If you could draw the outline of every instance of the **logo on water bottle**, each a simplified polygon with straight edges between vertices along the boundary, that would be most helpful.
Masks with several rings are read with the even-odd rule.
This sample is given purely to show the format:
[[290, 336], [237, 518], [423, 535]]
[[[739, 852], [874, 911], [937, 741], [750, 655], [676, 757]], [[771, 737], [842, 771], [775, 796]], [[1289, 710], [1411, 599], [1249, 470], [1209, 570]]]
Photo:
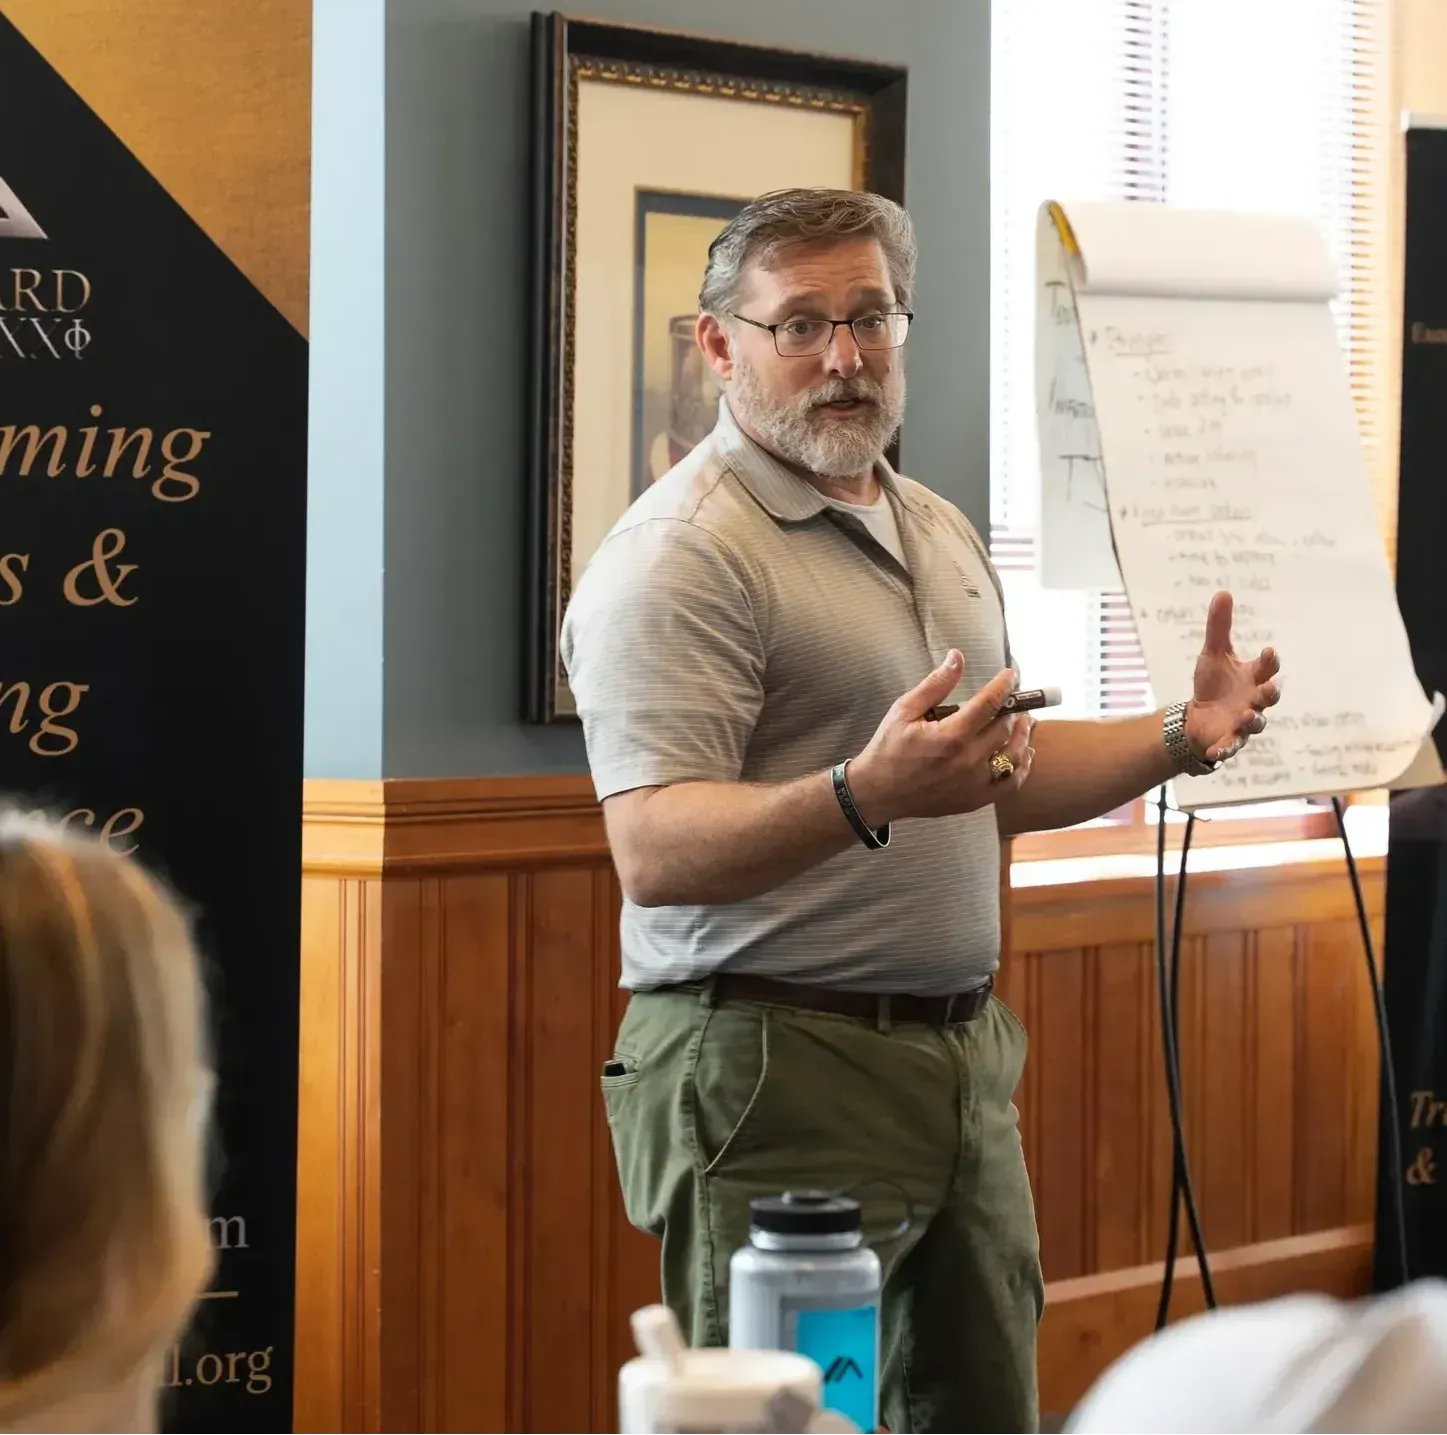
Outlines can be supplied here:
[[872, 1304], [853, 1307], [804, 1308], [797, 1312], [793, 1333], [795, 1350], [813, 1360], [823, 1373], [824, 1405], [847, 1417], [859, 1430], [874, 1430], [878, 1424], [878, 1308]]

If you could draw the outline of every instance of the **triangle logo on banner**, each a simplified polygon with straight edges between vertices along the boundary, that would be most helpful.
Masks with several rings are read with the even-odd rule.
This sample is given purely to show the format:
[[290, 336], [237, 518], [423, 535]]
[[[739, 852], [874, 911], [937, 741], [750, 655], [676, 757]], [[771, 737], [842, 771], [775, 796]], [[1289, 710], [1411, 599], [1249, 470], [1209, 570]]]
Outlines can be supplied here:
[[31, 239], [46, 239], [46, 234], [4, 179], [0, 176], [0, 238]]

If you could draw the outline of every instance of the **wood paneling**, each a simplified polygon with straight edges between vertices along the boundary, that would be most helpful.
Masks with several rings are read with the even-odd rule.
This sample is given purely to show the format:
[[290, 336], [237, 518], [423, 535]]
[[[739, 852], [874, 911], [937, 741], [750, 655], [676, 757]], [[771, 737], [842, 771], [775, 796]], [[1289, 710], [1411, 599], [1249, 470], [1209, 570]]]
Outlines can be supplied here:
[[[1331, 863], [1286, 871], [1263, 869], [1190, 877], [1180, 976], [1181, 1061], [1187, 1149], [1208, 1247], [1222, 1249], [1371, 1221], [1374, 1199], [1376, 1034], [1361, 943], [1346, 873]], [[1015, 890], [1012, 951], [1002, 970], [999, 995], [1017, 1011], [1031, 1036], [1030, 1056], [1019, 1099], [1025, 1143], [1038, 1205], [1043, 1265], [1049, 1282], [1161, 1260], [1165, 1252], [1171, 1173], [1169, 1108], [1164, 1080], [1153, 940], [1151, 883], [1105, 883], [1098, 902], [1064, 888]], [[1370, 915], [1380, 924], [1383, 887], [1379, 869], [1366, 878]]]
[[[627, 1313], [657, 1296], [657, 1247], [624, 1221], [596, 1079], [624, 1004], [617, 986], [617, 888], [588, 781], [572, 778], [448, 782], [310, 783], [305, 820], [297, 1430], [610, 1430], [617, 1368], [631, 1353]], [[1374, 1179], [1375, 1038], [1348, 882], [1334, 862], [1191, 877], [1181, 981], [1182, 1058], [1189, 1156], [1222, 1294], [1238, 1300], [1306, 1286], [1349, 1293], [1365, 1285]], [[1040, 1337], [1044, 1408], [1075, 1400], [1095, 1373], [1151, 1326], [1165, 1243], [1171, 1153], [1156, 1004], [1151, 883], [1134, 880], [1014, 889], [1000, 990], [1031, 1031], [1031, 1053], [1018, 1101], [1037, 1203], [1050, 1308]], [[1362, 863], [1374, 920], [1381, 921], [1382, 871]], [[1178, 1309], [1200, 1300], [1183, 1271]]]
[[[1101, 1371], [1154, 1329], [1164, 1265], [1159, 1262], [1129, 1269], [1112, 1270], [1049, 1284], [1039, 1343], [1041, 1407], [1045, 1411], [1066, 1412], [1081, 1398]], [[1335, 1229], [1213, 1253], [1209, 1260], [1218, 1303], [1233, 1304], [1264, 1300], [1292, 1290], [1313, 1290], [1347, 1298], [1363, 1293], [1370, 1281], [1372, 1234], [1370, 1226]], [[1201, 1313], [1205, 1306], [1196, 1262], [1193, 1257], [1178, 1264], [1173, 1287], [1172, 1312], [1177, 1317]]]

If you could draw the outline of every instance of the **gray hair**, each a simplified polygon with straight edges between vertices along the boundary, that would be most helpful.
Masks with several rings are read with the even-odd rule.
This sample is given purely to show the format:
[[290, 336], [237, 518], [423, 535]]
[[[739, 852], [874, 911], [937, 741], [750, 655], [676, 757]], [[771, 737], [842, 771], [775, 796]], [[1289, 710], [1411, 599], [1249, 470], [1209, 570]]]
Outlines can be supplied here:
[[837, 241], [861, 236], [875, 239], [882, 248], [898, 303], [909, 305], [913, 296], [917, 251], [912, 223], [906, 211], [893, 201], [872, 193], [816, 188], [772, 191], [747, 204], [711, 243], [699, 301], [700, 311], [722, 317], [736, 297], [742, 273], [752, 263], [767, 263], [782, 250], [801, 244]]

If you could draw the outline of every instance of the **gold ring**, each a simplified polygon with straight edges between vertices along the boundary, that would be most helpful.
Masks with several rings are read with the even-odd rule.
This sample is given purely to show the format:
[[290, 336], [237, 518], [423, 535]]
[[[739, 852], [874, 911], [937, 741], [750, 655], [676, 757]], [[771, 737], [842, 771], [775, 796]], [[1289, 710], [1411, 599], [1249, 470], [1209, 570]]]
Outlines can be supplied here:
[[992, 781], [1001, 781], [1010, 777], [1015, 769], [1013, 762], [1005, 752], [999, 750], [990, 758], [990, 769]]

